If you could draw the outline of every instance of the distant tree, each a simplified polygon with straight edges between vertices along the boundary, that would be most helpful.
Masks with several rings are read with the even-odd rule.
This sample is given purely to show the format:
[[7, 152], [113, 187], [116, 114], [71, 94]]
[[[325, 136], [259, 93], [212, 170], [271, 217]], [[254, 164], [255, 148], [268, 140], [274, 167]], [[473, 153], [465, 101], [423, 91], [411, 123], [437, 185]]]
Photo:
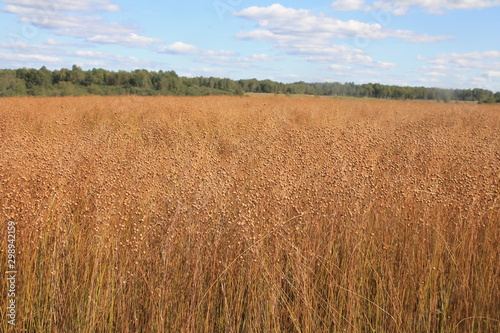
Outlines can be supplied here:
[[130, 82], [131, 86], [136, 87], [143, 88], [147, 88], [147, 89], [151, 88], [152, 84], [150, 76], [147, 70], [136, 70], [130, 74]]
[[85, 82], [85, 74], [81, 68], [76, 65], [73, 65], [70, 75], [70, 82], [74, 84], [75, 85], [84, 84]]
[[492, 104], [496, 103], [496, 100], [494, 96], [492, 96], [494, 95], [490, 96], [481, 102], [484, 102], [482, 103]]
[[75, 85], [71, 82], [62, 81], [57, 84], [55, 88], [56, 88], [56, 95], [59, 96], [68, 96], [77, 95], [75, 87]]
[[375, 83], [358, 85], [353, 82], [322, 82], [308, 83], [301, 81], [287, 84], [270, 80], [247, 79], [235, 81], [227, 78], [205, 77], [179, 77], [175, 71], [158, 71], [136, 70], [131, 72], [123, 71], [114, 72], [103, 69], [94, 69], [84, 72], [80, 67], [73, 65], [71, 70], [63, 68], [59, 70], [50, 71], [44, 66], [37, 70], [22, 68], [15, 70], [0, 70], [0, 96], [21, 96], [26, 94], [44, 96], [79, 95], [93, 94], [100, 95], [121, 95], [125, 94], [150, 95], [166, 94], [175, 95], [203, 95], [218, 94], [241, 95], [247, 92], [253, 92], [322, 95], [403, 99], [431, 99], [448, 102], [452, 100], [475, 101], [482, 103], [489, 103], [500, 102], [500, 92], [495, 93], [484, 89], [447, 89], [416, 87], [405, 87]]
[[87, 88], [87, 93], [91, 95], [103, 95], [105, 94], [102, 86], [95, 84], [90, 84]]
[[473, 94], [475, 100], [482, 102], [491, 101], [492, 96], [493, 98], [493, 94], [491, 91], [483, 89], [476, 88], [472, 90], [472, 94]]
[[374, 95], [374, 91], [373, 84], [369, 83], [370, 84], [363, 84], [362, 87], [362, 96], [365, 97], [373, 97]]
[[52, 72], [52, 80], [53, 84], [56, 84], [60, 82], [69, 82], [71, 78], [71, 71], [68, 69], [64, 68], [60, 70], [56, 70]]
[[384, 94], [382, 85], [381, 85], [377, 83], [373, 85], [373, 96], [377, 98], [383, 98]]
[[16, 77], [16, 72], [11, 70], [0, 71], [0, 95], [5, 97], [10, 96], [22, 96], [26, 95], [26, 88], [25, 81]]
[[243, 96], [245, 95], [245, 91], [242, 89], [244, 88], [238, 87], [236, 89], [235, 87], [234, 94], [235, 95], [239, 96]]

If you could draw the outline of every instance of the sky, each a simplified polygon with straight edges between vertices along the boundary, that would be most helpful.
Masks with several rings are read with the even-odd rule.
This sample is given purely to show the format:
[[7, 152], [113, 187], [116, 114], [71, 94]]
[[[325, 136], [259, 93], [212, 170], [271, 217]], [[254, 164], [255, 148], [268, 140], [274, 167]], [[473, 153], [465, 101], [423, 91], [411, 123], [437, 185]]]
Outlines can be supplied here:
[[480, 88], [500, 92], [500, 0], [350, 0], [316, 1], [278, 0], [271, 1], [249, 0], [144, 0], [140, 1], [82, 0], [0, 0], [0, 68], [40, 68], [44, 65], [49, 69], [71, 68], [74, 63], [84, 69], [103, 68], [110, 70], [173, 70], [182, 76], [210, 76], [236, 79], [269, 79], [281, 82], [340, 82], [371, 83], [448, 88]]

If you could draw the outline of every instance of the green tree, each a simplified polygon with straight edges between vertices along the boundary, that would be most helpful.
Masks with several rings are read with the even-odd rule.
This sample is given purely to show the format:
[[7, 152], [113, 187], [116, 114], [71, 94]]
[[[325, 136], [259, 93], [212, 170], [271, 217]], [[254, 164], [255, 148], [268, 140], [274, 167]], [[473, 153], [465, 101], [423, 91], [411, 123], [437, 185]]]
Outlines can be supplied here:
[[16, 77], [16, 72], [11, 70], [0, 70], [0, 96], [25, 96], [27, 92], [26, 89], [25, 81]]
[[149, 75], [149, 72], [145, 70], [136, 70], [130, 74], [130, 82], [131, 86], [136, 87], [143, 88], [147, 88], [147, 89], [151, 88], [152, 84], [151, 79]]
[[73, 65], [72, 68], [69, 81], [75, 85], [85, 84], [85, 74], [81, 68], [76, 65]]

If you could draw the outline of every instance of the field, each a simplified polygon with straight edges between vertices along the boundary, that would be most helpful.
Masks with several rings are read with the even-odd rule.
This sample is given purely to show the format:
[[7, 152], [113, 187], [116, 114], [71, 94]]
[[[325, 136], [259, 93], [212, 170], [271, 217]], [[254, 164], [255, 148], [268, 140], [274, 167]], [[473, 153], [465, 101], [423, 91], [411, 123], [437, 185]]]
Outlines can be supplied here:
[[427, 332], [500, 332], [500, 106], [486, 105], [275, 97], [127, 97], [1, 98], [0, 102], [0, 207], [2, 220], [1, 273], [7, 272], [7, 220], [16, 223], [16, 318], [14, 327], [7, 322], [8, 282], [0, 283], [0, 332]]

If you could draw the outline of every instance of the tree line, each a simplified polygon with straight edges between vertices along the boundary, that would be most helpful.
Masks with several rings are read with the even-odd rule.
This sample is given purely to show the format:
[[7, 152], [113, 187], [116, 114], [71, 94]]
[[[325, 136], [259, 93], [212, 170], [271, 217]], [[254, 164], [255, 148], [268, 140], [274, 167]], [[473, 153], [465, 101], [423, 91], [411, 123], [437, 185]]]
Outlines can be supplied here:
[[184, 95], [189, 96], [212, 95], [243, 95], [247, 93], [297, 94], [331, 96], [360, 97], [391, 99], [411, 99], [447, 101], [476, 101], [482, 103], [500, 103], [500, 93], [478, 88], [472, 89], [447, 89], [420, 87], [406, 87], [374, 83], [362, 84], [333, 82], [329, 83], [307, 83], [302, 81], [293, 83], [284, 83], [267, 80], [248, 79], [240, 80], [234, 80], [226, 78], [204, 77], [179, 77], [175, 71], [150, 71], [146, 70], [122, 71], [110, 71], [103, 69], [93, 69], [85, 71], [73, 64], [72, 69], [63, 68], [59, 70], [50, 71], [45, 66], [39, 69], [32, 69], [22, 68], [14, 70], [5, 69], [0, 71], [0, 97], [17, 96], [72, 96], [95, 95], [143, 95], [147, 96], [162, 95]]

